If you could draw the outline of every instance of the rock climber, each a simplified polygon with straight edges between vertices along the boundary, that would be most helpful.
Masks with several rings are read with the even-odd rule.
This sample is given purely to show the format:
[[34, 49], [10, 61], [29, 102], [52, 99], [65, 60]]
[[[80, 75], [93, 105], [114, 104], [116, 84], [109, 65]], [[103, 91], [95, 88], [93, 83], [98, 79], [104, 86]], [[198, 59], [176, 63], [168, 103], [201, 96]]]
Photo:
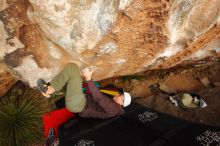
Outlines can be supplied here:
[[82, 69], [82, 74], [85, 79], [91, 94], [84, 94], [82, 88], [82, 83], [83, 79], [80, 75], [80, 70], [77, 65], [73, 63], [68, 63], [65, 67], [57, 76], [47, 83], [42, 79], [37, 80], [37, 87], [45, 97], [50, 97], [50, 95], [57, 91], [60, 91], [66, 84], [65, 99], [65, 105], [68, 110], [72, 112], [77, 113], [82, 117], [87, 118], [99, 118], [104, 119], [124, 114], [124, 107], [128, 106], [131, 102], [131, 95], [127, 92], [120, 93], [116, 95], [111, 99], [105, 95], [97, 88], [92, 79], [92, 75], [94, 71], [94, 68], [86, 68]]

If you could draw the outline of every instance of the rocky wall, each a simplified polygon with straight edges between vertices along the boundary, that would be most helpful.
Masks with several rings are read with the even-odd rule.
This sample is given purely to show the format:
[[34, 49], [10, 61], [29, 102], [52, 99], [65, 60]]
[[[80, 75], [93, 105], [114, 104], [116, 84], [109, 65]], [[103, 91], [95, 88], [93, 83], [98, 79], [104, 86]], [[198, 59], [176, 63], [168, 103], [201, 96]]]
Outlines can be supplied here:
[[[73, 62], [81, 66], [95, 66], [94, 79], [99, 80], [117, 76], [128, 75], [149, 70], [169, 68], [185, 62], [191, 62], [209, 57], [214, 58], [220, 55], [220, 0], [177, 0], [90, 0], [46, 0], [0, 0], [0, 58], [0, 62], [21, 76], [15, 79], [21, 79], [30, 83], [31, 86], [35, 86], [37, 78], [43, 78], [48, 81], [53, 77], [69, 62]], [[4, 78], [4, 74], [0, 74], [0, 76]], [[4, 84], [0, 84], [4, 89]]]

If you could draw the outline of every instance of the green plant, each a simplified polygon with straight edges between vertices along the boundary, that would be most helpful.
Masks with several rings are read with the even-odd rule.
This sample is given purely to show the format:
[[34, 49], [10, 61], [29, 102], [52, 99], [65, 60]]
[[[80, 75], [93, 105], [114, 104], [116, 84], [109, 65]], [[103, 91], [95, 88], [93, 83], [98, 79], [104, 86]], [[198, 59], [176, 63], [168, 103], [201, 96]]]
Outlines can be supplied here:
[[1, 97], [0, 102], [0, 146], [25, 146], [30, 145], [41, 139], [42, 139], [42, 117], [43, 113], [48, 112], [48, 102], [35, 90], [30, 88], [22, 90], [20, 89], [15, 89], [11, 90], [9, 94], [3, 97]]

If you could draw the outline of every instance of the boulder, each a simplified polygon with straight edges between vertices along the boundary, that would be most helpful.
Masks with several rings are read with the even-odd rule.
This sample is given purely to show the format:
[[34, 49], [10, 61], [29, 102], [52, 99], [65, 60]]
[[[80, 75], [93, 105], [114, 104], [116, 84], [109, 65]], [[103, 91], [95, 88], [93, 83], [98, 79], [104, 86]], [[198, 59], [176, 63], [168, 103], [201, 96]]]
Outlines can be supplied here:
[[[213, 0], [211, 5], [209, 0], [203, 0], [199, 1], [195, 0], [188, 1], [182, 0], [175, 1], [161, 0], [86, 0], [82, 1], [74, 0], [49, 0], [45, 1], [41, 0], [13, 0], [9, 1], [3, 0], [0, 9], [0, 28], [1, 32], [0, 41], [0, 61], [6, 66], [20, 75], [19, 79], [27, 81], [32, 87], [36, 85], [37, 78], [43, 78], [48, 81], [52, 79], [67, 63], [73, 62], [80, 66], [95, 66], [94, 79], [99, 80], [118, 76], [129, 75], [150, 70], [159, 69], [166, 69], [186, 62], [191, 63], [206, 58], [219, 58], [220, 38], [220, 0]], [[5, 86], [2, 82], [0, 86]]]

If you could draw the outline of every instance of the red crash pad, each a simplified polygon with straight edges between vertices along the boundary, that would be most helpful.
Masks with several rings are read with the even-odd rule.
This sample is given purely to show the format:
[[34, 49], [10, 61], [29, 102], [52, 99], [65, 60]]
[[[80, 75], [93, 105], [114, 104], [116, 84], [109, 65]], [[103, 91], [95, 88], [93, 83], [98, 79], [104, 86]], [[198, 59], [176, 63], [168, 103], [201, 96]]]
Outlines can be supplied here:
[[69, 111], [65, 108], [61, 108], [63, 109], [56, 110], [51, 112], [47, 114], [44, 114], [43, 116], [43, 120], [44, 134], [46, 138], [48, 135], [48, 131], [49, 133], [50, 128], [54, 128], [55, 132], [55, 135], [58, 136], [58, 126], [68, 121], [70, 118], [75, 117], [75, 114]]

